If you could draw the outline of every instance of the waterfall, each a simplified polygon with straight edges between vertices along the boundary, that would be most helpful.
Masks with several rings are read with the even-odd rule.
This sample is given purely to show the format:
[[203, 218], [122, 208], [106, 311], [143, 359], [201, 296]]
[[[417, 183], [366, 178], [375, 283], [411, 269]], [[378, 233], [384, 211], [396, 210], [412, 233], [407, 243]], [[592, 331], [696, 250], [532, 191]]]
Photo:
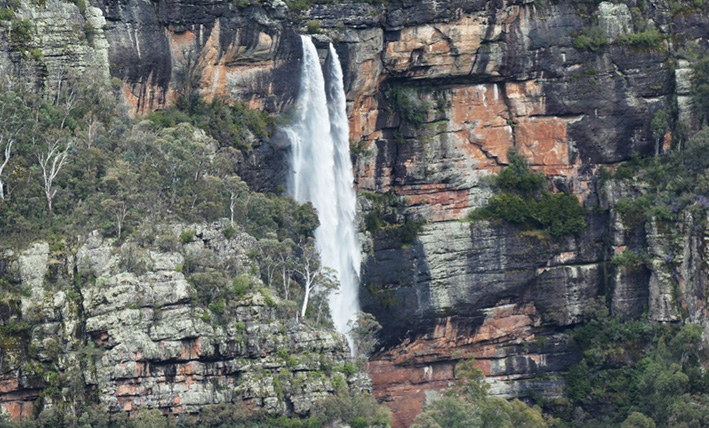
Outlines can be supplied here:
[[348, 333], [348, 322], [355, 317], [359, 309], [358, 292], [361, 257], [355, 222], [356, 210], [356, 196], [353, 184], [352, 165], [349, 152], [349, 125], [347, 117], [342, 69], [335, 48], [331, 45], [325, 67], [328, 79], [326, 83], [316, 49], [309, 37], [301, 36], [303, 45], [303, 61], [301, 71], [301, 80], [294, 121], [285, 131], [290, 141], [292, 150], [289, 191], [299, 203], [311, 202], [317, 211], [321, 223], [315, 232], [316, 246], [320, 253], [323, 265], [333, 269], [340, 283], [340, 290], [331, 294], [329, 302], [334, 324], [337, 331], [347, 335], [350, 348], [355, 352], [352, 340]]

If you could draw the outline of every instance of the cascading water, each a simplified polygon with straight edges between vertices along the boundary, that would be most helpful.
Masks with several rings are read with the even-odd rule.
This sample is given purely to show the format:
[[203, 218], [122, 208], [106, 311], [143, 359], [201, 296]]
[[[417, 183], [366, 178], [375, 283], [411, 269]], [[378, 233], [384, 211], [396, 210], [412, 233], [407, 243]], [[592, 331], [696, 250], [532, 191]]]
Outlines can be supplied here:
[[303, 59], [300, 90], [296, 106], [296, 116], [293, 124], [284, 130], [288, 136], [292, 146], [290, 191], [296, 200], [302, 203], [310, 201], [318, 212], [320, 225], [315, 232], [316, 245], [320, 253], [323, 265], [335, 270], [341, 288], [335, 293], [331, 294], [329, 303], [336, 330], [347, 335], [353, 354], [355, 351], [352, 340], [349, 336], [348, 322], [354, 319], [359, 309], [358, 292], [361, 257], [355, 222], [356, 210], [356, 196], [353, 185], [352, 165], [349, 152], [349, 125], [347, 117], [342, 69], [335, 48], [330, 44], [328, 60], [324, 66], [328, 74], [327, 87], [315, 46], [309, 37], [301, 36], [303, 45]]

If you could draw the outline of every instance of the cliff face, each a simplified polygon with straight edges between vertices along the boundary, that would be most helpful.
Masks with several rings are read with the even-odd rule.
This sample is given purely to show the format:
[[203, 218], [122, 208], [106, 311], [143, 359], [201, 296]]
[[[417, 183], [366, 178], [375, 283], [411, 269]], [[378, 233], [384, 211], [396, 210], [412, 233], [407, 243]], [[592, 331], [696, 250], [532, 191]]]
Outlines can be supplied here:
[[[367, 192], [395, 194], [398, 198], [388, 221], [426, 221], [415, 242], [404, 244], [385, 229], [366, 234], [362, 298], [364, 310], [375, 314], [384, 326], [384, 349], [369, 362], [376, 393], [393, 408], [398, 426], [408, 426], [427, 398], [451, 384], [456, 361], [473, 356], [492, 384], [492, 392], [508, 397], [559, 397], [565, 383], [559, 373], [581, 357], [568, 342], [568, 329], [586, 320], [598, 305], [607, 305], [619, 317], [637, 317], [646, 312], [652, 320], [705, 322], [702, 279], [686, 267], [690, 260], [705, 260], [701, 246], [683, 232], [689, 223], [673, 226], [628, 226], [614, 209], [617, 200], [642, 191], [599, 180], [601, 166], [610, 170], [633, 155], [647, 156], [670, 148], [671, 134], [652, 138], [649, 120], [659, 111], [670, 111], [677, 99], [679, 117], [692, 124], [688, 65], [672, 66], [672, 52], [696, 36], [702, 18], [692, 14], [672, 15], [660, 6], [646, 7], [639, 18], [624, 4], [601, 3], [596, 9], [567, 3], [483, 2], [418, 2], [392, 6], [377, 28], [348, 33], [343, 40], [350, 57], [353, 136], [357, 153], [356, 173], [365, 213], [379, 209]], [[554, 241], [507, 225], [461, 222], [471, 210], [483, 206], [492, 192], [486, 177], [499, 171], [512, 147], [527, 159], [533, 169], [544, 173], [558, 190], [574, 193], [590, 211], [587, 229], [578, 237]], [[672, 38], [641, 49], [627, 40], [637, 23], [647, 21]], [[608, 263], [613, 256], [631, 248], [651, 248], [647, 267], [627, 268]], [[578, 34], [596, 27], [608, 45], [591, 49], [578, 46]], [[684, 255], [679, 267], [667, 265], [668, 253]], [[685, 240], [668, 250], [667, 240]]]
[[[20, 14], [35, 19], [38, 34], [29, 45], [40, 47], [44, 58], [29, 59], [4, 37], [0, 68], [32, 74], [37, 84], [55, 85], [62, 72], [92, 68], [110, 78], [137, 115], [166, 105], [185, 91], [195, 89], [208, 99], [224, 95], [273, 112], [286, 110], [297, 94], [300, 45], [297, 35], [306, 19], [318, 21], [325, 34], [314, 37], [321, 45], [332, 38], [345, 66], [357, 187], [361, 192], [362, 217], [379, 209], [371, 194], [392, 194], [397, 202], [386, 208], [391, 223], [426, 221], [415, 241], [404, 244], [385, 230], [363, 233], [362, 304], [384, 325], [383, 350], [374, 356], [369, 366], [376, 394], [394, 409], [399, 427], [409, 425], [427, 397], [448, 386], [457, 360], [475, 357], [498, 394], [509, 397], [556, 396], [565, 384], [558, 374], [580, 358], [568, 341], [568, 329], [584, 321], [597, 305], [607, 304], [613, 313], [627, 318], [646, 314], [656, 321], [705, 322], [705, 239], [690, 217], [669, 229], [657, 223], [639, 227], [625, 224], [613, 207], [620, 198], [640, 191], [611, 181], [600, 182], [600, 166], [612, 170], [620, 161], [669, 149], [673, 136], [654, 137], [648, 123], [656, 112], [664, 111], [693, 124], [689, 62], [674, 62], [674, 53], [690, 40], [705, 41], [707, 20], [699, 12], [671, 13], [665, 4], [615, 4], [604, 2], [596, 7], [565, 2], [429, 0], [396, 2], [380, 7], [357, 3], [315, 5], [301, 15], [290, 12], [280, 0], [242, 8], [219, 2], [103, 2], [80, 11], [76, 6], [51, 0], [44, 7], [23, 5]], [[110, 359], [96, 375], [120, 377], [105, 383], [105, 402], [123, 408], [153, 400], [174, 401], [159, 382], [170, 369], [190, 383], [238, 371], [238, 358], [262, 356], [272, 344], [255, 345], [254, 352], [243, 349], [226, 330], [213, 332], [197, 321], [179, 331], [161, 331], [160, 321], [144, 321], [138, 314], [165, 306], [160, 318], [188, 310], [177, 293], [163, 303], [140, 303], [127, 322], [107, 319], [104, 292], [88, 290], [84, 295], [87, 333], [131, 357]], [[473, 209], [483, 206], [492, 193], [487, 178], [504, 167], [511, 147], [550, 178], [557, 190], [572, 192], [590, 209], [586, 230], [577, 237], [556, 241], [506, 225], [461, 222]], [[282, 183], [283, 148], [277, 137], [244, 160], [244, 176], [254, 188], [272, 188]], [[151, 332], [142, 345], [159, 348], [147, 361], [157, 361], [157, 371], [147, 371], [137, 354], [148, 352], [122, 344], [118, 332], [128, 328]], [[649, 267], [629, 268], [609, 264], [611, 258], [628, 247], [649, 248]], [[665, 36], [646, 47], [625, 36], [651, 26]], [[257, 326], [271, 312], [256, 299], [243, 305]], [[605, 44], [589, 47], [578, 40], [589, 29], [600, 32]], [[261, 406], [277, 406], [270, 393], [253, 393]], [[205, 397], [199, 394], [169, 406], [199, 405]], [[317, 337], [333, 351], [343, 345], [331, 337]], [[153, 284], [179, 280], [158, 270]], [[297, 347], [300, 339], [287, 332], [278, 340]], [[8, 400], [19, 403], [31, 399], [31, 387], [24, 397]], [[54, 297], [56, 314], [66, 304]]]
[[[341, 386], [368, 388], [366, 379], [336, 370], [350, 362], [349, 351], [344, 338], [331, 330], [304, 327], [285, 314], [282, 301], [259, 289], [257, 279], [251, 277], [252, 289], [220, 308], [200, 304], [196, 288], [181, 271], [198, 266], [249, 271], [249, 255], [257, 241], [243, 232], [226, 239], [223, 233], [228, 224], [190, 225], [197, 238], [185, 245], [157, 246], [128, 242], [118, 248], [95, 232], [76, 249], [40, 242], [20, 253], [4, 252], [0, 265], [7, 282], [2, 304], [2, 345], [0, 395], [3, 411], [15, 418], [28, 416], [59, 401], [76, 403], [93, 394], [110, 412], [133, 411], [143, 408], [157, 408], [166, 413], [198, 413], [205, 405], [236, 402], [271, 415], [307, 415], [316, 400], [330, 395]], [[186, 226], [159, 226], [161, 237], [179, 236]], [[10, 294], [13, 283], [21, 292]]]

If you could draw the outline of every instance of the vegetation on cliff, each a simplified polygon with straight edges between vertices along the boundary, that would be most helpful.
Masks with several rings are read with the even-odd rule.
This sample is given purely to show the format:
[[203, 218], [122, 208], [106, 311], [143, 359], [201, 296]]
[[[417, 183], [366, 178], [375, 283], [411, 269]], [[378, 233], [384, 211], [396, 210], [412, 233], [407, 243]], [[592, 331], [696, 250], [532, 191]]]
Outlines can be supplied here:
[[456, 367], [456, 384], [447, 390], [442, 398], [425, 407], [423, 412], [416, 417], [416, 423], [411, 428], [548, 428], [548, 420], [543, 416], [540, 409], [536, 407], [531, 407], [518, 400], [508, 401], [499, 397], [493, 397], [488, 394], [489, 385], [484, 382], [482, 372], [475, 366], [473, 361], [460, 362]]
[[363, 428], [376, 426], [387, 427], [391, 420], [391, 413], [369, 394], [340, 391], [331, 397], [319, 402], [309, 418], [294, 418], [270, 416], [262, 411], [256, 411], [240, 404], [222, 404], [206, 406], [198, 415], [188, 415], [166, 416], [158, 409], [141, 409], [129, 417], [127, 413], [110, 414], [99, 406], [88, 407], [79, 415], [66, 414], [56, 409], [45, 412], [33, 420], [12, 421], [0, 416], [0, 428], [262, 428], [322, 428], [344, 423], [354, 428]]
[[[322, 266], [311, 236], [319, 221], [311, 205], [300, 205], [286, 195], [251, 191], [238, 175], [240, 164], [256, 139], [268, 140], [274, 121], [270, 116], [240, 106], [181, 99], [174, 108], [151, 114], [147, 120], [130, 118], [118, 102], [114, 88], [84, 85], [79, 79], [66, 79], [54, 95], [37, 93], [19, 84], [4, 81], [0, 94], [0, 288], [3, 310], [0, 316], [0, 362], [37, 392], [33, 420], [6, 423], [10, 426], [95, 427], [243, 426], [319, 427], [339, 420], [357, 426], [387, 423], [389, 416], [371, 396], [348, 384], [358, 370], [354, 363], [333, 365], [330, 347], [302, 357], [289, 348], [258, 357], [279, 361], [255, 374], [255, 382], [269, 383], [280, 402], [303, 389], [302, 383], [314, 379], [334, 396], [312, 412], [309, 420], [277, 418], [277, 414], [293, 414], [285, 404], [275, 415], [240, 407], [223, 408], [214, 415], [238, 415], [227, 419], [205, 418], [166, 419], [154, 412], [140, 412], [129, 421], [122, 412], [110, 416], [98, 407], [99, 395], [89, 392], [88, 377], [108, 351], [84, 330], [91, 307], [85, 295], [122, 284], [108, 284], [116, 274], [134, 278], [142, 285], [152, 286], [151, 273], [157, 272], [187, 286], [187, 299], [172, 301], [171, 309], [187, 310], [192, 326], [200, 325], [216, 337], [223, 334], [232, 352], [247, 354], [247, 346], [259, 348], [261, 329], [282, 327], [265, 339], [288, 337], [293, 318], [304, 325], [303, 334], [330, 330], [327, 295], [336, 285]], [[45, 340], [45, 327], [53, 322], [29, 300], [34, 294], [12, 266], [28, 244], [40, 240], [49, 241], [47, 275], [40, 273], [38, 287], [51, 295], [69, 296], [68, 339]], [[100, 260], [102, 274], [75, 266], [77, 254], [91, 238], [107, 257]], [[121, 293], [118, 310], [142, 312], [149, 307], [156, 323], [166, 309], [144, 303], [142, 294]], [[247, 313], [263, 312], [268, 322], [244, 321], [244, 308], [254, 300], [261, 302]], [[300, 358], [308, 359], [311, 367], [304, 371]], [[205, 358], [227, 358], [218, 352]], [[81, 359], [81, 364], [66, 363], [73, 358]], [[311, 299], [303, 299], [308, 286]], [[169, 267], [157, 266], [167, 259]], [[116, 328], [134, 328], [117, 323]]]
[[[707, 173], [709, 169], [709, 158], [705, 155], [709, 149], [709, 129], [703, 129], [675, 150], [662, 156], [641, 159], [636, 158], [620, 166], [613, 175], [616, 180], [639, 187], [636, 196], [624, 198], [618, 201], [616, 209], [626, 224], [633, 227], [652, 219], [663, 221], [676, 221], [684, 213], [688, 211], [698, 219], [703, 218], [709, 207], [709, 182], [707, 182]], [[653, 190], [644, 192], [645, 187]]]
[[698, 325], [657, 324], [645, 319], [620, 322], [602, 309], [597, 312], [595, 318], [573, 332], [573, 340], [582, 350], [583, 359], [569, 370], [566, 376], [568, 401], [554, 403], [564, 409], [560, 414], [565, 427], [695, 427], [706, 426], [709, 422], [709, 379], [704, 370], [705, 352], [702, 348], [702, 327]]
[[492, 196], [486, 206], [470, 213], [469, 220], [496, 220], [519, 225], [525, 228], [541, 230], [554, 238], [578, 234], [587, 226], [584, 219], [585, 211], [574, 195], [561, 193], [553, 194], [545, 189], [546, 179], [543, 174], [532, 172], [524, 158], [513, 150], [508, 153], [509, 163], [494, 179], [493, 185], [499, 192]]

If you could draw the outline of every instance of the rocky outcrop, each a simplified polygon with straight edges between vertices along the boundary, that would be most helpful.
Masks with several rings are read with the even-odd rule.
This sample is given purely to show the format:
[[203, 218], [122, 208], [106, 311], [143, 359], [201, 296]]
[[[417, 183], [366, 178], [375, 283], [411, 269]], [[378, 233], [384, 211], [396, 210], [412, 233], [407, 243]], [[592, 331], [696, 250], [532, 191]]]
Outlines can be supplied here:
[[251, 278], [250, 291], [218, 308], [203, 306], [197, 295], [195, 279], [188, 282], [182, 270], [199, 262], [249, 272], [249, 254], [256, 242], [247, 234], [238, 232], [228, 239], [224, 237], [225, 224], [189, 226], [197, 238], [193, 242], [168, 249], [165, 242], [176, 242], [185, 226], [160, 227], [161, 247], [140, 245], [130, 241], [117, 248], [112, 239], [103, 239], [97, 232], [88, 237], [73, 255], [41, 242], [18, 254], [7, 253], [3, 256], [4, 276], [22, 293], [3, 293], [0, 335], [0, 404], [2, 412], [18, 418], [51, 406], [57, 401], [77, 402], [82, 395], [95, 394], [102, 406], [113, 412], [132, 412], [142, 408], [157, 408], [166, 413], [198, 413], [206, 404], [237, 403], [275, 415], [307, 415], [314, 402], [349, 384], [356, 388], [368, 388], [366, 379], [337, 370], [351, 361], [345, 339], [330, 329], [308, 327], [285, 315], [284, 302], [270, 294], [256, 278]]
[[[558, 394], [564, 386], [559, 374], [580, 357], [568, 341], [568, 330], [586, 319], [595, 304], [606, 304], [616, 316], [631, 318], [647, 313], [652, 320], [705, 322], [705, 238], [691, 215], [675, 226], [656, 221], [645, 227], [626, 222], [613, 208], [619, 199], [642, 191], [600, 179], [600, 167], [611, 169], [635, 155], [651, 155], [672, 147], [671, 133], [658, 143], [648, 123], [659, 110], [692, 125], [691, 63], [683, 58], [673, 65], [673, 54], [688, 40], [706, 40], [706, 18], [693, 10], [674, 14], [661, 2], [641, 8], [603, 1], [596, 7], [575, 2], [407, 0], [376, 6], [353, 1], [314, 5], [301, 14], [288, 10], [280, 0], [244, 7], [218, 2], [103, 2], [81, 11], [75, 5], [49, 0], [46, 6], [23, 6], [18, 13], [42, 23], [30, 47], [39, 47], [45, 58], [27, 58], [1, 34], [0, 68], [33, 75], [37, 83], [51, 86], [63, 69], [85, 70], [91, 64], [113, 81], [136, 115], [166, 106], [184, 91], [198, 90], [207, 99], [225, 96], [273, 112], [286, 110], [296, 96], [300, 50], [297, 34], [306, 20], [317, 20], [323, 32], [313, 37], [321, 49], [332, 39], [344, 64], [357, 188], [364, 194], [387, 194], [390, 223], [426, 222], [414, 243], [405, 243], [386, 231], [362, 232], [364, 252], [362, 303], [384, 326], [383, 347], [369, 365], [376, 393], [394, 408], [398, 426], [407, 426], [426, 400], [448, 386], [457, 360], [474, 356], [499, 395], [525, 397]], [[87, 332], [129, 356], [138, 351], [120, 341], [120, 331], [145, 331], [140, 347], [157, 350], [155, 359], [180, 365], [180, 379], [223, 379], [245, 354], [237, 332], [196, 320], [161, 336], [160, 319], [188, 313], [178, 288], [159, 285], [181, 281], [171, 254], [158, 257], [156, 276], [141, 277], [120, 271], [111, 248], [98, 243], [61, 267], [79, 265], [97, 279], [107, 275], [113, 285], [154, 295], [169, 291], [170, 303], [136, 300], [120, 303], [132, 321], [105, 321], [105, 301], [115, 299], [89, 287], [83, 297]], [[507, 164], [507, 153], [512, 147], [525, 157], [533, 168], [547, 175], [556, 190], [574, 193], [589, 210], [587, 230], [579, 236], [558, 241], [501, 224], [461, 222], [493, 194], [487, 178]], [[194, 409], [201, 397], [170, 405], [166, 384], [148, 377], [144, 365], [115, 369], [127, 374], [120, 380], [103, 380], [115, 409], [143, 404]], [[245, 159], [244, 179], [254, 188], [274, 189], [283, 183], [284, 143], [275, 137]], [[255, 298], [239, 307], [246, 324], [263, 325], [273, 311]], [[624, 37], [649, 25], [665, 36], [652, 46], [636, 47]], [[614, 256], [637, 248], [648, 248], [648, 264], [627, 266], [610, 263]], [[50, 298], [33, 287], [32, 295], [6, 310], [10, 317]], [[55, 266], [43, 246], [22, 257]], [[297, 335], [286, 328], [279, 342], [298, 347]], [[599, 38], [599, 46], [583, 46], [578, 37], [587, 33]], [[362, 197], [362, 218], [377, 208], [368, 198]], [[266, 386], [259, 405], [278, 409], [281, 404], [265, 404], [273, 396]], [[38, 394], [26, 384], [5, 394]], [[151, 385], [158, 398], [149, 402], [141, 385]], [[229, 399], [215, 390], [198, 395]], [[71, 29], [49, 26], [72, 21]], [[264, 345], [258, 353], [270, 355], [271, 345]], [[96, 31], [86, 38], [87, 21]], [[166, 378], [163, 366], [155, 372]]]
[[78, 78], [90, 72], [96, 75], [95, 81], [113, 85], [123, 96], [133, 114], [142, 114], [165, 107], [182, 94], [198, 89], [208, 101], [215, 98], [240, 99], [252, 107], [280, 111], [297, 96], [297, 74], [292, 73], [292, 65], [300, 56], [300, 40], [287, 19], [287, 8], [282, 1], [267, 2], [265, 6], [239, 8], [234, 3], [212, 2], [197, 4], [191, 2], [155, 3], [140, 1], [91, 3], [51, 0], [36, 4], [22, 2], [15, 14], [18, 20], [28, 19], [34, 24], [29, 39], [19, 45], [10, 31], [3, 31], [0, 37], [0, 69], [9, 77], [31, 79], [37, 87], [56, 88], [58, 83], [68, 77]]
[[[634, 155], [649, 155], [659, 151], [648, 124], [657, 111], [670, 111], [677, 86], [681, 117], [691, 123], [690, 64], [682, 63], [677, 73], [666, 64], [677, 47], [662, 40], [648, 49], [635, 48], [622, 36], [637, 31], [638, 19], [646, 20], [680, 44], [689, 28], [680, 24], [685, 18], [658, 7], [633, 18], [628, 7], [605, 2], [593, 9], [569, 3], [425, 1], [391, 5], [376, 29], [348, 28], [339, 45], [354, 70], [363, 69], [377, 74], [350, 72], [351, 129], [355, 140], [357, 185], [362, 191], [395, 195], [388, 222], [426, 221], [414, 244], [403, 243], [386, 231], [364, 234], [363, 307], [384, 324], [383, 349], [371, 360], [370, 371], [377, 395], [394, 409], [396, 426], [408, 426], [426, 401], [453, 382], [453, 366], [462, 358], [475, 357], [498, 395], [528, 398], [559, 396], [564, 388], [562, 372], [580, 358], [568, 340], [568, 330], [587, 319], [595, 306], [607, 304], [618, 317], [637, 317], [646, 312], [652, 320], [667, 322], [679, 320], [682, 304], [694, 307], [698, 299], [677, 288], [679, 274], [668, 268], [667, 238], [662, 226], [642, 231], [622, 223], [608, 198], [621, 199], [627, 190], [604, 188], [599, 178], [600, 167], [611, 168]], [[483, 222], [461, 222], [471, 211], [485, 204], [492, 191], [486, 178], [504, 166], [511, 147], [524, 156], [535, 170], [545, 173], [557, 190], [575, 193], [589, 210], [587, 230], [579, 236], [557, 242], [516, 228]], [[655, 247], [651, 263], [627, 267], [609, 262], [627, 247], [636, 248]], [[576, 41], [586, 31], [598, 31], [606, 45], [586, 49]], [[368, 198], [362, 198], [363, 215], [374, 208]], [[671, 136], [666, 135], [659, 152], [670, 148]], [[679, 253], [689, 242], [673, 246]], [[677, 295], [694, 303], [678, 303]]]

